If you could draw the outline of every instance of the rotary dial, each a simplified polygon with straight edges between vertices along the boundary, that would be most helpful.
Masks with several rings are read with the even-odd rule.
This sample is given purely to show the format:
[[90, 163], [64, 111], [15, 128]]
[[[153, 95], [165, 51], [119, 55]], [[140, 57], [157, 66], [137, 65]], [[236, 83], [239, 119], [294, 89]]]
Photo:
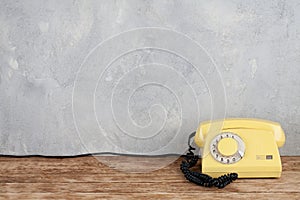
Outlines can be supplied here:
[[237, 135], [233, 133], [229, 132], [223, 132], [212, 139], [210, 146], [210, 151], [215, 160], [225, 164], [232, 164], [239, 161], [244, 155], [245, 150], [245, 146], [243, 140]]

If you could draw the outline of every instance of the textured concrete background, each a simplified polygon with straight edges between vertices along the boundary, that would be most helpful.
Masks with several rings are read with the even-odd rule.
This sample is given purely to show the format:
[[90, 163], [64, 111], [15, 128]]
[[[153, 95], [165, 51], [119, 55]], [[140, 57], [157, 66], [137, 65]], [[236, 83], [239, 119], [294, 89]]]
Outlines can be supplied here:
[[[199, 122], [210, 118], [231, 117], [250, 117], [267, 119], [280, 122], [286, 133], [286, 144], [281, 150], [282, 155], [300, 155], [300, 11], [299, 1], [194, 1], [41, 1], [10, 1], [0, 0], [0, 154], [19, 155], [41, 154], [46, 155], [73, 155], [90, 152], [101, 152], [106, 151], [149, 154], [172, 153], [181, 153], [185, 150], [187, 134], [196, 129]], [[142, 27], [161, 27], [149, 29]]]

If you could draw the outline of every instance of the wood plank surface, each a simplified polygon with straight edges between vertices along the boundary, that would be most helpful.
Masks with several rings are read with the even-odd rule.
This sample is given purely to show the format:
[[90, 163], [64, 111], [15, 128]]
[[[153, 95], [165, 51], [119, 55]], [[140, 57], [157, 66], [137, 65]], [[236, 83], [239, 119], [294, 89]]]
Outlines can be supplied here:
[[[146, 157], [112, 156], [101, 156], [96, 158], [92, 156], [85, 156], [83, 157], [61, 158], [29, 157], [0, 157], [0, 199], [93, 199], [97, 198], [108, 199], [130, 199], [135, 198], [142, 199], [193, 199], [197, 198], [212, 199], [222, 199], [226, 198], [243, 199], [255, 198], [260, 199], [300, 199], [300, 157], [282, 157], [283, 172], [281, 178], [277, 179], [239, 179], [234, 182], [223, 189], [211, 188], [203, 188], [186, 181], [179, 168], [182, 158], [170, 157]], [[150, 170], [156, 168], [155, 163], [162, 163], [169, 159], [171, 163], [163, 168], [153, 171]], [[139, 171], [138, 167], [141, 169], [146, 169], [144, 173], [129, 173], [129, 171]], [[122, 171], [113, 169], [114, 164], [122, 167]], [[110, 167], [102, 163], [111, 163]]]

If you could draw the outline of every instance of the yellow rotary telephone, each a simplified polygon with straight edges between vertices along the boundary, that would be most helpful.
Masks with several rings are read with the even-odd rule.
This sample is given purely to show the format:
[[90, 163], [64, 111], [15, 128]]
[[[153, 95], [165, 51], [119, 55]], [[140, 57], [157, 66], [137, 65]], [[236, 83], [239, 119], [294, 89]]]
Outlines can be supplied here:
[[280, 177], [282, 169], [278, 148], [283, 146], [285, 142], [285, 136], [280, 124], [269, 121], [257, 119], [227, 119], [201, 123], [195, 134], [195, 142], [202, 150], [202, 173], [193, 172], [188, 169], [196, 164], [197, 159], [192, 152], [191, 146], [185, 161], [182, 162], [181, 169], [187, 179], [199, 185], [210, 187], [215, 186], [222, 188], [237, 178]]

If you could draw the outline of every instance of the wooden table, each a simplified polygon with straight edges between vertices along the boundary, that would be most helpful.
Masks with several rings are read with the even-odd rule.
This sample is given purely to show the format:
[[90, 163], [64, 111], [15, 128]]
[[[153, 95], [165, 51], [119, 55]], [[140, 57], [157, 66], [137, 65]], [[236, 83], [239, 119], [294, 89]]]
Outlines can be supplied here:
[[98, 158], [105, 162], [99, 162], [94, 156], [83, 156], [85, 157], [61, 158], [29, 157], [18, 158], [12, 157], [0, 157], [0, 199], [49, 199], [53, 198], [58, 199], [86, 199], [105, 198], [126, 199], [130, 198], [147, 199], [164, 199], [168, 198], [179, 199], [222, 199], [226, 198], [241, 199], [292, 199], [300, 199], [300, 157], [282, 157], [283, 169], [282, 177], [279, 179], [239, 179], [223, 189], [209, 188], [200, 187], [186, 181], [179, 169], [181, 158], [161, 169], [155, 171], [144, 173], [133, 173], [121, 172], [111, 168], [103, 164], [107, 161], [123, 163], [124, 170], [129, 169], [132, 164], [139, 166], [143, 169], [150, 166], [153, 161], [159, 163], [167, 158], [155, 158], [112, 156], [103, 156]]

